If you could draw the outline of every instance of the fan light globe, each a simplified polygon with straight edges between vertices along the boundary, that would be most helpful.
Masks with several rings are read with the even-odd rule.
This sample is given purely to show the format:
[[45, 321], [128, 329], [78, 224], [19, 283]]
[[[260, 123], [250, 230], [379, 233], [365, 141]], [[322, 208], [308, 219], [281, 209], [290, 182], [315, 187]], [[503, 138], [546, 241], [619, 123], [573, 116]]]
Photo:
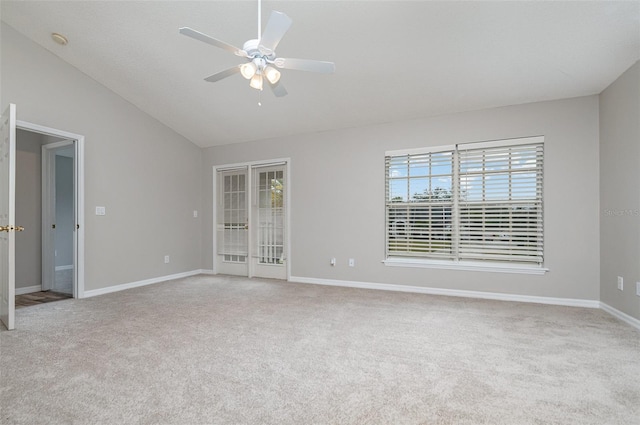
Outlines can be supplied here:
[[279, 81], [281, 74], [278, 70], [273, 67], [269, 66], [267, 66], [264, 71], [265, 76], [269, 82], [269, 83], [274, 84], [275, 84]]
[[241, 64], [240, 70], [241, 74], [245, 79], [250, 80], [256, 73], [257, 69], [256, 65], [252, 62], [249, 62], [242, 65]]
[[262, 90], [263, 88], [263, 82], [262, 75], [260, 74], [256, 74], [251, 78], [250, 83], [250, 87], [251, 87], [258, 90]]

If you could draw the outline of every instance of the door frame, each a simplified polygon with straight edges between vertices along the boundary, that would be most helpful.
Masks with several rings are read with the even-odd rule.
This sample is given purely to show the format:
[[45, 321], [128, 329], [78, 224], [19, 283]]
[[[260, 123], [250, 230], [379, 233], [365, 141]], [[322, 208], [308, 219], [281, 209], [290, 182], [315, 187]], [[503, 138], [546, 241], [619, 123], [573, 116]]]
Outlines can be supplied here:
[[[213, 264], [213, 274], [218, 274], [217, 265], [217, 203], [218, 191], [217, 172], [243, 168], [247, 168], [247, 181], [252, 192], [253, 188], [253, 167], [257, 166], [261, 167], [275, 165], [284, 165], [287, 184], [285, 192], [285, 256], [286, 280], [289, 281], [291, 274], [291, 224], [291, 184], [292, 180], [291, 175], [291, 158], [275, 158], [277, 159], [251, 161], [247, 162], [225, 164], [212, 166], [213, 174], [212, 181], [213, 185], [212, 214], [212, 230], [213, 254], [212, 258]], [[253, 241], [252, 235], [253, 231], [251, 229], [248, 234], [248, 254], [247, 262], [248, 278], [254, 277], [254, 269], [251, 259], [252, 254], [251, 249]], [[248, 215], [248, 222], [252, 223], [251, 193], [249, 194]]]
[[[85, 139], [83, 135], [72, 133], [19, 120], [16, 120], [16, 128], [58, 138], [65, 139], [62, 143], [73, 143], [75, 148], [74, 175], [74, 191], [76, 231], [75, 230], [73, 240], [74, 246], [74, 281], [73, 294], [74, 298], [84, 298], [84, 260], [85, 238], [84, 191], [84, 143]], [[46, 192], [44, 171], [45, 172], [44, 164], [45, 158], [43, 154], [43, 211], [45, 207], [45, 192]], [[43, 237], [46, 230], [50, 230], [43, 227]], [[42, 242], [44, 248], [46, 243], [44, 238]], [[44, 278], [45, 268], [43, 267], [43, 280]], [[60, 143], [52, 143], [52, 147]], [[45, 261], [44, 255], [43, 258], [43, 266]], [[46, 202], [50, 202], [49, 197]]]

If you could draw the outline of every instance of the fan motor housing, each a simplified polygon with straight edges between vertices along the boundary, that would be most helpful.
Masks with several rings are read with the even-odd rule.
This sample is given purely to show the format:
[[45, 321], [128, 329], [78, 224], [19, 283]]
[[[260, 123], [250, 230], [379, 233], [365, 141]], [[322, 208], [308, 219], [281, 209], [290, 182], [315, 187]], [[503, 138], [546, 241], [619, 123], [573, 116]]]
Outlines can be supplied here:
[[274, 52], [265, 52], [266, 48], [262, 47], [262, 51], [260, 48], [260, 40], [256, 39], [252, 39], [245, 42], [243, 46], [243, 49], [247, 54], [249, 58], [253, 58], [262, 57], [266, 59], [272, 60], [276, 57]]

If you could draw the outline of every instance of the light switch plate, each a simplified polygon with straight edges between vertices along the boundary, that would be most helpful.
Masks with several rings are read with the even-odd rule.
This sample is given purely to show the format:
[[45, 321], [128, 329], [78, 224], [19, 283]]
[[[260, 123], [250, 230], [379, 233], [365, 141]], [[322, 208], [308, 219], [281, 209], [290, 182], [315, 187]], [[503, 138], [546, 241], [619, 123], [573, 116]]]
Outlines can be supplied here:
[[103, 206], [96, 206], [95, 213], [97, 215], [102, 216], [106, 215], [106, 208]]

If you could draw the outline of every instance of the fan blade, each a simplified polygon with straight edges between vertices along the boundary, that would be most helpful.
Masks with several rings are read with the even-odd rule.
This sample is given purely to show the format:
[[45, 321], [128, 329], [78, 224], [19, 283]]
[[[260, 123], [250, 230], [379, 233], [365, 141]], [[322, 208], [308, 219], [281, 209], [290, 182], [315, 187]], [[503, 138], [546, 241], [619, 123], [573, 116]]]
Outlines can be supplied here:
[[273, 53], [279, 43], [292, 24], [292, 20], [284, 13], [276, 11], [272, 11], [268, 22], [260, 40], [261, 52], [268, 56]]
[[270, 86], [273, 92], [276, 97], [283, 97], [287, 95], [288, 93], [281, 82], [279, 80], [277, 83], [273, 84], [269, 83]]
[[301, 59], [283, 58], [278, 58], [274, 60], [274, 65], [279, 68], [305, 71], [321, 73], [331, 73], [335, 72], [335, 64], [332, 62]]
[[183, 27], [178, 30], [182, 34], [206, 43], [230, 52], [242, 57], [248, 57], [245, 51], [227, 43], [216, 39], [209, 36], [205, 34], [187, 27]]
[[235, 67], [227, 69], [228, 70], [221, 71], [206, 78], [205, 77], [205, 81], [212, 82], [216, 82], [223, 79], [240, 72], [240, 66], [235, 66]]

